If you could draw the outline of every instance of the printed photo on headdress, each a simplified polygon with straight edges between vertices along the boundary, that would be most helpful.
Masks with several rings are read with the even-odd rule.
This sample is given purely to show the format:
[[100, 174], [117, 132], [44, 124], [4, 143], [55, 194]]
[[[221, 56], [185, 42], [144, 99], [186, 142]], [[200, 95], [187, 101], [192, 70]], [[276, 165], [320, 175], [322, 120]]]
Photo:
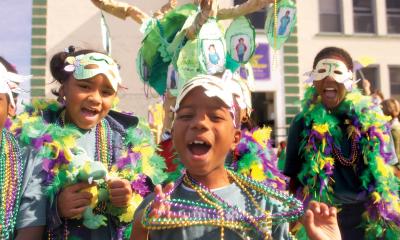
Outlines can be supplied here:
[[249, 37], [246, 35], [238, 35], [231, 38], [231, 48], [234, 47], [234, 49], [230, 49], [230, 53], [235, 53], [231, 55], [232, 58], [238, 62], [247, 62], [249, 59], [250, 55], [250, 51], [249, 42], [250, 44]]
[[222, 42], [222, 41], [214, 39], [210, 40], [204, 39], [202, 42], [202, 53], [205, 61], [205, 65], [207, 69], [207, 73], [210, 74], [215, 74], [215, 73], [224, 71], [225, 59], [225, 53], [224, 46]]
[[168, 66], [167, 81], [167, 88], [170, 93], [174, 96], [176, 96], [178, 92], [179, 82], [179, 75], [177, 71], [175, 70], [173, 65], [172, 64]]
[[247, 18], [242, 16], [243, 17], [236, 18], [230, 25], [227, 30], [225, 34], [225, 39], [227, 46], [227, 51], [231, 59], [232, 59], [238, 63], [243, 64], [247, 63], [254, 54], [255, 46], [255, 30], [253, 26]]
[[293, 21], [294, 10], [292, 8], [288, 8], [284, 7], [279, 9], [278, 18], [278, 28], [277, 35], [280, 36], [284, 36], [288, 35], [290, 31], [291, 21]]
[[142, 49], [140, 49], [138, 55], [138, 56], [136, 60], [136, 65], [137, 71], [139, 74], [140, 79], [145, 82], [149, 81], [148, 80], [148, 68], [143, 58], [142, 53]]

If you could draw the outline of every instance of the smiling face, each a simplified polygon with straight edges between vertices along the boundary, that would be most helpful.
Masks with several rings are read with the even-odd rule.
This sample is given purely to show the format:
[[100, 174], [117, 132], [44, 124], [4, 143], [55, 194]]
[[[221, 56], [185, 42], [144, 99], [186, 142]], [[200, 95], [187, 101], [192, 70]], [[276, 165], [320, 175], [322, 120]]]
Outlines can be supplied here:
[[[333, 75], [329, 75], [318, 81], [314, 81], [313, 84], [315, 87], [319, 96], [320, 96], [322, 102], [327, 109], [331, 110], [335, 108], [340, 105], [340, 104], [344, 99], [347, 93], [345, 85], [336, 81], [332, 76]], [[343, 57], [336, 55], [332, 55], [326, 58], [338, 60], [344, 63], [346, 61]], [[323, 72], [329, 70], [326, 68], [319, 68], [317, 64], [316, 70], [322, 74], [326, 72]], [[340, 74], [340, 71], [344, 71], [337, 69], [332, 71], [336, 74]], [[346, 66], [346, 70], [348, 70], [347, 68]]]
[[74, 124], [82, 129], [90, 129], [97, 125], [108, 113], [111, 108], [113, 102], [116, 95], [116, 92], [104, 74], [99, 74], [91, 78], [79, 80], [77, 80], [72, 76], [64, 83], [60, 89], [60, 96], [65, 96], [66, 106], [66, 120]]
[[[175, 148], [182, 162], [191, 176], [204, 184], [211, 179], [214, 183], [218, 181], [226, 174], [224, 166], [226, 156], [231, 149], [232, 151], [240, 139], [240, 130], [234, 129], [233, 119], [230, 111], [223, 101], [216, 97], [208, 97], [204, 92], [203, 87], [196, 87], [187, 94], [181, 102], [177, 111], [173, 126], [172, 137]], [[213, 186], [219, 186], [214, 184]]]

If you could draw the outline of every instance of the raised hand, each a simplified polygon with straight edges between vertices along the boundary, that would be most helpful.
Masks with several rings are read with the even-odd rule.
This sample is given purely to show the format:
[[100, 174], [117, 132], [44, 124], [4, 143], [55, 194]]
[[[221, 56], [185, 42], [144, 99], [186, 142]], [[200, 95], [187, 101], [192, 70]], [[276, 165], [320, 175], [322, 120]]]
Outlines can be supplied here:
[[156, 185], [154, 190], [155, 194], [155, 198], [152, 205], [152, 209], [149, 215], [151, 217], [156, 217], [154, 218], [161, 217], [169, 217], [169, 215], [170, 205], [165, 203], [164, 200], [168, 199], [167, 193], [172, 190], [174, 185], [173, 183], [169, 183], [163, 188], [162, 189], [161, 185]]
[[[163, 199], [164, 200], [168, 198], [167, 193], [172, 190], [174, 185], [173, 183], [169, 183], [163, 188], [162, 189], [161, 185], [156, 185], [154, 190], [155, 194], [155, 198], [152, 204], [152, 210], [149, 215], [150, 217], [154, 217], [158, 218], [159, 217], [168, 216], [169, 214], [170, 206], [166, 204], [163, 203]], [[131, 240], [147, 240], [148, 238], [148, 230], [144, 228], [142, 224], [141, 223], [143, 216], [143, 209], [137, 212], [136, 215], [133, 225], [132, 229]]]
[[305, 215], [302, 220], [303, 225], [304, 225], [310, 239], [313, 240], [341, 240], [341, 236], [337, 220], [337, 212], [336, 208], [332, 207], [328, 207], [325, 203], [315, 202], [317, 201], [311, 201], [308, 206]]
[[60, 217], [71, 218], [75, 217], [83, 213], [85, 209], [90, 203], [92, 196], [90, 192], [81, 191], [85, 189], [93, 186], [93, 184], [83, 183], [78, 183], [73, 185], [72, 185], [65, 188], [61, 191], [57, 199], [57, 207]]

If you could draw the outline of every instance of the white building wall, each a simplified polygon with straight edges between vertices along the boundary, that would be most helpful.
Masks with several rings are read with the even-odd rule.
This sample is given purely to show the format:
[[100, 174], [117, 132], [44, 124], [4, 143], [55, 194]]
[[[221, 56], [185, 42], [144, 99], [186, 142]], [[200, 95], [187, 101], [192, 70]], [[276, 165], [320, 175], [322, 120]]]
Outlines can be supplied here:
[[[46, 97], [52, 96], [51, 89], [58, 88], [57, 84], [53, 82], [48, 65], [52, 56], [56, 53], [71, 45], [84, 48], [88, 48], [102, 50], [102, 44], [100, 22], [100, 10], [93, 5], [90, 0], [74, 0], [62, 1], [48, 0], [47, 5], [46, 60]], [[152, 91], [147, 98], [146, 96], [143, 83], [139, 79], [136, 69], [135, 59], [142, 39], [142, 35], [139, 30], [140, 26], [129, 18], [125, 21], [105, 13], [106, 19], [110, 28], [112, 44], [112, 56], [121, 65], [121, 73], [123, 80], [123, 85], [129, 89], [119, 92], [120, 102], [119, 106], [121, 110], [132, 112], [143, 117], [147, 117], [147, 109], [148, 105], [158, 101], [159, 97]], [[285, 136], [285, 103], [283, 81], [283, 70], [282, 57], [277, 61], [281, 63], [275, 68], [271, 68], [271, 81], [266, 84], [260, 84], [256, 85], [256, 91], [263, 92], [275, 92], [274, 113], [278, 136]], [[166, 0], [151, 0], [147, 1], [127, 0], [121, 0], [138, 7], [150, 15], [154, 11], [167, 2]], [[264, 31], [257, 29], [257, 41], [267, 43]], [[232, 6], [234, 0], [219, 0], [220, 7], [225, 7]], [[190, 0], [181, 0], [178, 4], [183, 4], [193, 2]], [[225, 26], [228, 27], [229, 21], [225, 21]], [[271, 49], [270, 53], [272, 57], [273, 52]]]
[[[88, 0], [73, 0], [63, 1], [49, 0], [47, 8], [47, 44], [46, 42], [47, 54], [46, 58], [48, 65], [52, 56], [56, 53], [71, 45], [98, 50], [102, 50], [102, 44], [100, 22], [100, 10], [96, 7]], [[129, 18], [123, 20], [105, 13], [106, 19], [110, 29], [112, 44], [112, 56], [121, 65], [121, 72], [123, 83], [128, 89], [120, 91], [119, 95], [120, 101], [119, 106], [121, 110], [132, 112], [143, 117], [147, 117], [147, 109], [148, 105], [159, 100], [159, 97], [154, 92], [150, 92], [148, 97], [146, 97], [144, 86], [140, 80], [136, 71], [136, 57], [142, 38], [142, 33], [139, 32], [140, 25]], [[154, 0], [145, 1], [123, 0], [123, 2], [127, 2], [140, 8], [150, 15], [155, 11], [168, 1]], [[46, 68], [46, 96], [52, 96], [50, 90], [57, 87], [56, 83], [51, 84], [52, 78], [48, 66]], [[180, 0], [179, 4], [191, 2], [190, 0]]]
[[343, 24], [344, 34], [331, 33], [319, 33], [319, 0], [308, 0], [306, 1], [297, 1], [298, 13], [298, 38], [299, 60], [299, 74], [301, 79], [304, 79], [303, 73], [311, 70], [314, 57], [322, 48], [329, 46], [335, 46], [343, 48], [348, 51], [355, 60], [365, 56], [371, 57], [376, 60], [376, 64], [379, 65], [380, 83], [380, 87], [385, 97], [390, 97], [390, 87], [388, 65], [400, 65], [400, 35], [388, 35], [386, 23], [386, 9], [384, 0], [375, 0], [376, 25], [377, 29], [376, 34], [364, 34], [354, 33], [352, 1], [348, 0], [337, 0], [342, 2]]

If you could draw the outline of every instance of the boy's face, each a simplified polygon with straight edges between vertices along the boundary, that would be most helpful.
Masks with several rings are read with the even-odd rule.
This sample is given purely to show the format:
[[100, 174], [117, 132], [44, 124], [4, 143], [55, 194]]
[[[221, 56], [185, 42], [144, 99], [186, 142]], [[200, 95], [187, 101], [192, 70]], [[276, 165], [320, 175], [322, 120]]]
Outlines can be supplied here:
[[227, 107], [219, 98], [205, 96], [203, 87], [196, 87], [183, 99], [177, 112], [172, 131], [172, 138], [179, 157], [189, 173], [194, 177], [198, 176], [203, 177], [213, 173], [225, 172], [224, 165], [225, 159], [229, 151], [234, 149], [240, 138], [240, 131], [234, 128], [232, 115]]
[[[326, 108], [331, 110], [339, 106], [341, 102], [346, 98], [347, 91], [343, 83], [339, 83], [330, 75], [319, 81], [314, 81], [313, 83], [321, 99], [322, 102]], [[326, 57], [326, 58], [339, 60], [345, 63], [344, 57], [334, 55]], [[322, 72], [327, 70], [323, 69], [320, 69], [319, 72], [324, 73]], [[340, 70], [338, 73], [344, 74]], [[338, 70], [335, 70], [335, 73], [337, 73]]]
[[60, 95], [66, 97], [66, 118], [77, 126], [82, 129], [90, 129], [97, 125], [108, 113], [111, 108], [113, 102], [116, 95], [116, 93], [105, 75], [100, 74], [88, 79], [76, 80], [72, 75], [63, 85], [60, 90]]
[[215, 47], [212, 45], [211, 44], [209, 48], [210, 52], [215, 52]]
[[12, 110], [11, 104], [9, 102], [8, 97], [6, 93], [0, 93], [0, 128], [1, 130], [4, 126], [7, 118], [9, 114]]

